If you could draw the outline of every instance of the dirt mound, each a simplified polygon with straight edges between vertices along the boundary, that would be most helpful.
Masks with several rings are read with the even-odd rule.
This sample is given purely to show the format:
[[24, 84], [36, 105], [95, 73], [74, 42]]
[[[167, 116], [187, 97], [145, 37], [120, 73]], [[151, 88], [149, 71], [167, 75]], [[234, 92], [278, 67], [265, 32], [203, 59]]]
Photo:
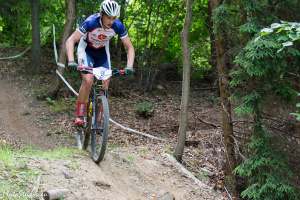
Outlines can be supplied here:
[[[53, 160], [45, 159], [31, 159], [28, 165], [33, 169], [41, 169], [40, 185], [38, 187], [40, 193], [49, 189], [63, 188], [69, 191], [65, 199], [80, 199], [119, 200], [158, 199], [167, 193], [172, 195], [177, 199], [187, 200], [210, 199], [222, 199], [218, 193], [210, 189], [200, 188], [190, 179], [183, 176], [167, 161], [162, 158], [154, 148], [154, 152], [149, 151], [149, 148], [143, 149], [128, 147], [126, 148], [110, 148], [105, 159], [99, 166], [93, 163], [87, 155], [83, 156], [77, 156], [76, 159]], [[0, 121], [1, 139], [15, 144], [20, 147], [29, 145], [44, 149], [55, 148], [71, 140], [61, 135], [48, 136], [50, 123], [39, 123], [39, 119], [45, 119], [47, 115], [40, 103], [25, 95], [15, 82], [0, 81], [1, 86], [0, 93], [0, 104], [1, 108]], [[71, 141], [67, 146], [73, 146]]]

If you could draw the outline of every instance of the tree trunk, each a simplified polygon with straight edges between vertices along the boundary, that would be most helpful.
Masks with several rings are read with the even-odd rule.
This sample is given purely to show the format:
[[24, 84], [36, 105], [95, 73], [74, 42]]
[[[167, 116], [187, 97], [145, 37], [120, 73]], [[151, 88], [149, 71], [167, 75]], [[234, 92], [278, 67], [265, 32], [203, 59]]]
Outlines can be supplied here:
[[[119, 36], [118, 35], [118, 39], [115, 44], [116, 50], [115, 48], [116, 61], [118, 65], [119, 68], [120, 66], [123, 68], [127, 66], [121, 66], [122, 59], [122, 53], [124, 49], [122, 42]], [[119, 19], [123, 24], [124, 22], [124, 20], [126, 15], [125, 10], [126, 12], [126, 0], [121, 0], [120, 2], [119, 0], [121, 8], [120, 13]]]
[[215, 37], [213, 33], [213, 25], [212, 12], [215, 7], [216, 9], [216, 4], [215, 6], [216, 1], [209, 1], [208, 4], [208, 28], [210, 35], [211, 52], [211, 56], [209, 62], [212, 67], [212, 72], [209, 76], [209, 78], [213, 81], [217, 79], [217, 64], [216, 60]]
[[183, 73], [182, 92], [181, 105], [180, 120], [180, 124], [178, 132], [178, 141], [175, 149], [174, 156], [181, 163], [183, 154], [185, 141], [186, 139], [186, 133], [188, 121], [188, 104], [189, 100], [190, 82], [190, 73], [191, 69], [190, 56], [190, 51], [188, 46], [189, 36], [189, 29], [191, 24], [192, 16], [192, 6], [193, 0], [186, 0], [186, 12], [185, 21], [181, 37], [182, 48], [183, 58]]
[[[225, 179], [225, 183], [235, 200], [238, 197], [236, 189], [236, 179], [233, 173], [233, 171], [236, 166], [236, 162], [234, 146], [234, 140], [232, 120], [231, 111], [231, 103], [229, 97], [230, 97], [229, 80], [230, 61], [229, 60], [228, 54], [226, 54], [227, 48], [227, 41], [228, 43], [227, 35], [224, 31], [220, 31], [222, 32], [215, 33], [215, 46], [216, 50], [217, 66], [219, 81], [219, 87], [221, 100], [222, 114], [222, 124], [223, 136], [226, 152], [226, 163], [224, 167], [225, 174], [226, 178]], [[223, 3], [219, 0], [213, 0], [210, 2], [213, 6], [212, 10]], [[223, 28], [218, 30], [224, 30]]]
[[[65, 23], [64, 27], [64, 31], [61, 39], [60, 50], [58, 61], [61, 63], [66, 65], [66, 49], [65, 45], [66, 41], [71, 34], [72, 32], [74, 23], [76, 19], [76, 0], [66, 0], [65, 3], [66, 7], [68, 8], [65, 14], [67, 17], [66, 23]], [[63, 72], [63, 68], [60, 68], [60, 72]]]
[[[66, 65], [66, 49], [65, 45], [67, 38], [71, 35], [73, 27], [76, 17], [76, 0], [65, 0], [65, 5], [67, 9], [65, 14], [66, 18], [66, 22], [64, 26], [64, 31], [61, 40], [59, 57], [58, 58], [58, 62], [62, 63], [62, 64]], [[57, 76], [57, 78], [54, 85], [53, 90], [48, 93], [47, 96], [49, 96], [53, 98], [56, 98], [58, 94], [59, 91], [63, 85], [63, 83]], [[59, 72], [62, 74], [63, 74], [64, 70], [64, 68], [58, 67]]]
[[31, 74], [35, 74], [38, 72], [41, 65], [41, 55], [40, 36], [40, 31], [39, 8], [39, 4], [40, 4], [39, 0], [31, 0], [31, 14], [32, 34], [32, 49], [31, 54], [32, 52], [32, 58], [30, 72]]

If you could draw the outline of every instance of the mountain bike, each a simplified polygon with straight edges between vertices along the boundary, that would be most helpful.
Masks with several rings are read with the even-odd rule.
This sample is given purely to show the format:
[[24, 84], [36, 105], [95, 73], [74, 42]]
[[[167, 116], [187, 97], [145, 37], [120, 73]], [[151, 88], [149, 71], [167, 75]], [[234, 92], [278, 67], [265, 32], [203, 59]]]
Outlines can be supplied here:
[[77, 127], [77, 132], [76, 137], [77, 145], [80, 149], [87, 150], [90, 142], [90, 150], [91, 156], [94, 162], [98, 164], [103, 160], [105, 153], [108, 139], [109, 129], [109, 106], [107, 98], [108, 91], [102, 87], [102, 81], [105, 76], [113, 76], [111, 77], [130, 75], [130, 73], [123, 69], [105, 70], [101, 67], [97, 68], [85, 67], [78, 67], [77, 69], [80, 71], [86, 71], [93, 74], [95, 78], [92, 88], [90, 93], [86, 111], [86, 115], [84, 118], [84, 125], [80, 127]]

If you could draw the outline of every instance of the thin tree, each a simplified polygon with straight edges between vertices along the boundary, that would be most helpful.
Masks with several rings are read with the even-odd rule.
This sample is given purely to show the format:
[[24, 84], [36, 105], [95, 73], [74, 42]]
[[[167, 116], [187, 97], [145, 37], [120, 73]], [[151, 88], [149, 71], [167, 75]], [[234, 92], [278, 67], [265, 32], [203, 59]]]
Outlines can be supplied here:
[[190, 52], [188, 45], [189, 37], [189, 31], [192, 19], [192, 8], [193, 0], [186, 0], [186, 13], [184, 25], [181, 35], [181, 39], [183, 58], [183, 75], [182, 90], [181, 107], [180, 105], [181, 110], [180, 115], [180, 124], [178, 132], [178, 139], [174, 154], [174, 157], [181, 163], [182, 159], [184, 148], [186, 137], [186, 133], [188, 121], [188, 107], [190, 88], [190, 73], [191, 69]]
[[[227, 180], [225, 183], [230, 190], [232, 194], [234, 199], [237, 199], [236, 183], [236, 179], [233, 171], [236, 166], [236, 162], [234, 144], [234, 140], [232, 118], [232, 108], [231, 103], [229, 99], [231, 95], [229, 87], [229, 73], [231, 65], [228, 53], [226, 53], [228, 49], [228, 33], [224, 30], [224, 25], [215, 23], [214, 22], [213, 26], [223, 26], [216, 28], [214, 45], [216, 50], [216, 59], [219, 81], [219, 90], [221, 99], [222, 119], [222, 123], [223, 137], [226, 153], [225, 157], [226, 159], [226, 163], [224, 167], [225, 175]], [[210, 0], [209, 3], [212, 10], [224, 3], [223, 0]], [[214, 16], [214, 20], [215, 19], [221, 16]]]
[[[66, 65], [66, 52], [65, 43], [68, 37], [71, 35], [73, 28], [74, 23], [76, 19], [76, 0], [65, 0], [65, 5], [67, 9], [65, 15], [66, 17], [66, 21], [64, 26], [64, 30], [63, 34], [61, 38], [60, 49], [58, 60], [58, 62], [62, 63], [62, 64]], [[52, 91], [51, 91], [46, 95], [51, 97], [56, 98], [59, 91], [62, 88], [63, 84], [59, 78], [57, 78]], [[58, 69], [61, 74], [64, 72], [64, 68], [59, 67]]]
[[31, 5], [31, 14], [32, 34], [32, 52], [31, 50], [32, 56], [32, 60], [31, 64], [30, 73], [34, 74], [37, 73], [39, 68], [41, 64], [41, 54], [40, 35], [40, 26], [39, 11], [39, 7], [40, 3], [39, 0], [32, 0], [30, 1]]

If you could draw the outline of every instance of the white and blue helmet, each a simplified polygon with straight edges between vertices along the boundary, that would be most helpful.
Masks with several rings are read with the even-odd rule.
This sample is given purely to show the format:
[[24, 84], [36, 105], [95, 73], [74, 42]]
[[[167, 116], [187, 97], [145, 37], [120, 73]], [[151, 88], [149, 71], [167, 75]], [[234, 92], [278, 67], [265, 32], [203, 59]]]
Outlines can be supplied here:
[[100, 8], [100, 13], [103, 12], [107, 15], [109, 16], [118, 17], [119, 17], [120, 13], [120, 7], [116, 1], [112, 0], [105, 0], [101, 3]]

